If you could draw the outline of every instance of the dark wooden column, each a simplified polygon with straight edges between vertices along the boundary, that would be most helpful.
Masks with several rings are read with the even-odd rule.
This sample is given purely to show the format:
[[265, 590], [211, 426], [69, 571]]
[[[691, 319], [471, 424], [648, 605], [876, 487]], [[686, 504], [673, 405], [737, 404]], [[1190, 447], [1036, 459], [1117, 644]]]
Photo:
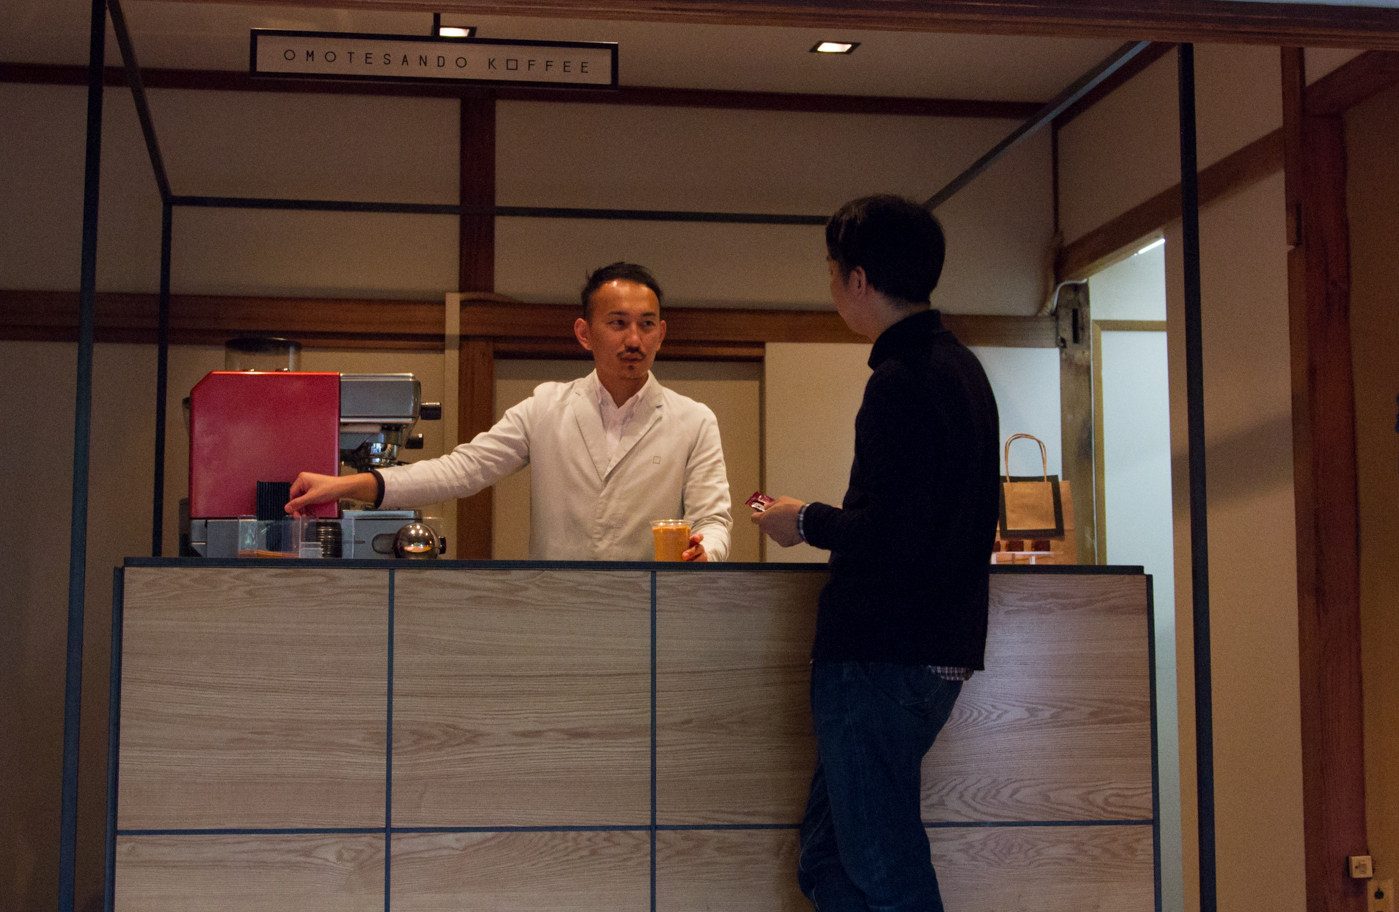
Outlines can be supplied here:
[[1317, 114], [1304, 109], [1304, 63], [1301, 49], [1283, 49], [1285, 161], [1289, 243], [1289, 289], [1296, 508], [1302, 739], [1307, 908], [1316, 912], [1363, 912], [1367, 908], [1364, 883], [1347, 877], [1346, 855], [1367, 854], [1360, 638], [1358, 506], [1349, 310], [1349, 266], [1344, 125], [1339, 113]]
[[1078, 559], [1083, 564], [1100, 564], [1097, 531], [1095, 417], [1093, 397], [1093, 359], [1097, 356], [1092, 347], [1092, 324], [1087, 283], [1065, 285], [1059, 292], [1056, 313], [1057, 337], [1060, 356], [1062, 478], [1070, 482]]
[[[464, 96], [461, 101], [460, 134], [460, 201], [463, 206], [495, 206], [495, 97], [490, 94]], [[458, 431], [461, 442], [490, 427], [494, 419], [494, 348], [490, 338], [472, 338], [470, 326], [463, 325], [459, 372]], [[460, 216], [460, 251], [458, 292], [494, 292], [494, 216]], [[456, 552], [459, 559], [491, 559], [493, 489], [489, 488], [458, 502]]]

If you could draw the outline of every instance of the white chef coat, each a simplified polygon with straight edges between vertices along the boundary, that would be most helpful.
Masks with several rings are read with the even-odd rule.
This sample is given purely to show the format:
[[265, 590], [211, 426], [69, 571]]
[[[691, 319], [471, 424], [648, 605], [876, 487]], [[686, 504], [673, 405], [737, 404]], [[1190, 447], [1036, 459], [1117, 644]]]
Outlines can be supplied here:
[[530, 398], [509, 409], [496, 425], [442, 457], [380, 470], [384, 483], [383, 509], [400, 509], [471, 495], [528, 465], [532, 466], [530, 558], [538, 560], [653, 560], [652, 519], [685, 518], [701, 534], [709, 560], [722, 561], [729, 552], [731, 519], [729, 491], [717, 422], [709, 407], [663, 387], [650, 374], [615, 449], [609, 447], [599, 404], [601, 385], [595, 372], [570, 383], [541, 383]]

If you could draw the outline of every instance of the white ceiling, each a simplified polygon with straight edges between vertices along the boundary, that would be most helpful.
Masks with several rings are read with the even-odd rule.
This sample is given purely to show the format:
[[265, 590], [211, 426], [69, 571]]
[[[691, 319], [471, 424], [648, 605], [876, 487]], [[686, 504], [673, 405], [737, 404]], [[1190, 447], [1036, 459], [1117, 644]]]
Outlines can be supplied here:
[[[825, 31], [817, 28], [735, 26], [472, 16], [479, 37], [552, 40], [602, 40], [619, 42], [620, 81], [623, 85], [805, 93], [1022, 101], [1046, 101], [1120, 45], [1116, 40], [1021, 37], [880, 31]], [[126, 0], [122, 4], [141, 67], [246, 71], [248, 64], [249, 28], [288, 28], [384, 34], [428, 35], [432, 19], [428, 13], [356, 12], [277, 6]], [[86, 64], [90, 5], [78, 0], [0, 0], [0, 63]], [[812, 55], [811, 45], [826, 38], [861, 42], [854, 55]], [[120, 62], [109, 28], [108, 63]]]

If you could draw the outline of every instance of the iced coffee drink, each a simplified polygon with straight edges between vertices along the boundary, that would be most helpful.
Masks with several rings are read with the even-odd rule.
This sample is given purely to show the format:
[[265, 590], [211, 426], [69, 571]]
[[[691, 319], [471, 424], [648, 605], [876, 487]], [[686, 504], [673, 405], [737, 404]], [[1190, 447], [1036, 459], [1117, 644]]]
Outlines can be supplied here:
[[687, 521], [676, 519], [651, 521], [654, 541], [655, 561], [683, 561], [683, 553], [688, 547], [692, 529]]

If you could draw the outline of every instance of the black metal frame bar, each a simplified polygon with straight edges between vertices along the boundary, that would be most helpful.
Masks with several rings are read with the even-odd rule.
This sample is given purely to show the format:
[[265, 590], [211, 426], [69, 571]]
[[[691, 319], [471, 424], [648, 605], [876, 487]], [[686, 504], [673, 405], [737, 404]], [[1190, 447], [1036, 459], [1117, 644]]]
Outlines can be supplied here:
[[1200, 912], [1217, 912], [1210, 619], [1203, 372], [1198, 175], [1193, 44], [1180, 44], [1178, 61], [1181, 189], [1189, 472], [1194, 663]]
[[78, 777], [82, 674], [91, 426], [92, 373], [95, 327], [95, 307], [102, 122], [107, 11], [105, 0], [92, 0], [91, 15], [78, 345], [75, 414], [66, 655], [58, 912], [72, 912], [75, 905]]
[[924, 203], [929, 210], [935, 210], [1021, 142], [1047, 124], [1151, 45], [1149, 41], [1126, 43], [1098, 65], [1071, 84], [1033, 116]]

